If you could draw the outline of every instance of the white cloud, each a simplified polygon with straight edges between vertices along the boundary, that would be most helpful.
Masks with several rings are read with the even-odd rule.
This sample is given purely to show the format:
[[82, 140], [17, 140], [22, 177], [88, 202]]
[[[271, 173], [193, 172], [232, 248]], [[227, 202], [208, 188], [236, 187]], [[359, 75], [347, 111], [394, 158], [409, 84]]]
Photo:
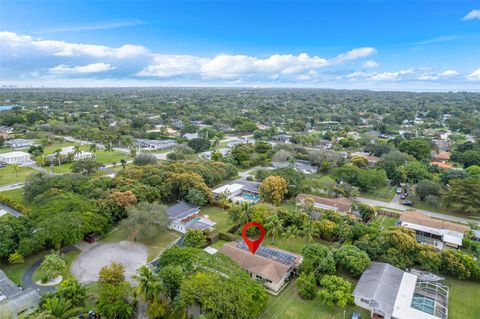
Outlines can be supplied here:
[[137, 57], [148, 53], [147, 49], [142, 46], [127, 44], [117, 48], [100, 45], [84, 44], [64, 42], [65, 41], [50, 40], [34, 39], [29, 36], [18, 35], [12, 32], [0, 32], [0, 47], [12, 51], [16, 54], [22, 53], [27, 54], [31, 54], [35, 52], [56, 56], [64, 57], [77, 56], [88, 56], [98, 58], [115, 58], [120, 59]]
[[407, 69], [403, 69], [399, 71], [372, 72], [368, 72], [360, 71], [353, 72], [345, 76], [345, 78], [354, 81], [360, 80], [375, 81], [375, 82], [380, 81], [394, 81], [401, 80], [403, 76], [411, 75], [415, 73], [415, 70], [411, 68]]
[[379, 66], [379, 62], [378, 64], [377, 62], [373, 60], [369, 60], [363, 63], [363, 65], [364, 68], [374, 68]]
[[52, 73], [60, 74], [59, 73], [67, 74], [66, 73], [78, 74], [95, 73], [110, 71], [116, 68], [110, 64], [100, 63], [94, 63], [88, 65], [71, 67], [63, 64], [55, 66], [48, 70]]
[[334, 57], [333, 62], [338, 63], [343, 63], [347, 61], [354, 60], [361, 58], [367, 57], [376, 53], [377, 51], [375, 48], [371, 47], [364, 47], [360, 48], [356, 48], [346, 53], [343, 53], [339, 55], [335, 58]]
[[471, 11], [466, 15], [461, 19], [465, 21], [472, 20], [480, 20], [480, 9], [475, 9]]
[[475, 80], [480, 80], [480, 68], [477, 69], [468, 75], [467, 78], [468, 80], [472, 80], [477, 81]]
[[460, 74], [455, 70], [450, 69], [448, 70], [447, 70], [437, 74], [431, 73], [424, 73], [419, 76], [418, 79], [424, 81], [438, 81], [436, 80], [451, 78], [456, 76]]

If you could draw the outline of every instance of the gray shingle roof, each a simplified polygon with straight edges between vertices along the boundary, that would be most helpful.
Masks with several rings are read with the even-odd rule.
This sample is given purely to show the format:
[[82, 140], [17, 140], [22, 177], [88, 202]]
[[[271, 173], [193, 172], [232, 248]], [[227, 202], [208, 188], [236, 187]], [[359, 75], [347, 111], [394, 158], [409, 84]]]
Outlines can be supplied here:
[[180, 219], [192, 214], [197, 211], [199, 207], [183, 201], [181, 201], [176, 204], [167, 208], [166, 211], [170, 218], [173, 219]]
[[401, 270], [387, 263], [373, 262], [369, 268], [363, 273], [353, 293], [354, 296], [366, 299], [373, 300], [370, 305], [374, 308], [378, 309], [388, 314], [392, 314], [397, 296], [404, 272]]
[[230, 184], [239, 184], [244, 185], [244, 190], [247, 190], [253, 192], [259, 192], [260, 183], [256, 182], [249, 181], [241, 179], [239, 179], [234, 181]]
[[1, 269], [0, 272], [0, 296], [4, 295], [7, 299], [21, 292], [21, 289], [12, 282], [5, 274]]
[[211, 226], [207, 224], [197, 220], [192, 220], [186, 224], [186, 229], [189, 230], [202, 230], [209, 229]]

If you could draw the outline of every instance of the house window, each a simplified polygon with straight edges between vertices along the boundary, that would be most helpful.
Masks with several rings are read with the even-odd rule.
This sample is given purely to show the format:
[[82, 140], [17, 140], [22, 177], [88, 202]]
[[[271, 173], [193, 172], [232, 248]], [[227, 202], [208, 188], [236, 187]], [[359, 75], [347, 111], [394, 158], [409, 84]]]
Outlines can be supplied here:
[[361, 298], [360, 300], [362, 303], [369, 304], [370, 302], [371, 301]]

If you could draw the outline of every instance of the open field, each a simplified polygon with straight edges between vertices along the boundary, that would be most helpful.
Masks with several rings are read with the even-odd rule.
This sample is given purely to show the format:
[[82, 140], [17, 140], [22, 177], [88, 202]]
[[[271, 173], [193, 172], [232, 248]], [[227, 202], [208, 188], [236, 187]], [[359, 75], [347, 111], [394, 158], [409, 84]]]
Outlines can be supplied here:
[[31, 169], [33, 168], [20, 166], [16, 175], [12, 165], [7, 165], [6, 167], [2, 168], [0, 168], [0, 185], [6, 185], [24, 182], [29, 175], [35, 172], [35, 170]]
[[317, 297], [313, 300], [304, 300], [297, 295], [296, 290], [295, 281], [291, 281], [278, 296], [270, 296], [265, 309], [265, 314], [260, 318], [271, 319], [294, 319], [298, 318], [325, 319], [339, 319], [350, 318], [352, 312], [356, 312], [362, 314], [362, 318], [369, 318], [369, 313], [361, 308], [354, 306], [349, 306], [344, 309], [335, 308], [329, 309], [325, 306], [321, 304], [319, 299]]
[[384, 187], [377, 190], [370, 192], [366, 193], [362, 192], [359, 196], [375, 200], [387, 202], [391, 202], [395, 196], [396, 194], [396, 188], [394, 187]]
[[381, 215], [378, 215], [373, 221], [378, 223], [385, 228], [393, 226], [395, 226], [395, 224], [397, 220], [394, 218]]
[[[153, 241], [145, 242], [139, 242], [147, 246], [148, 250], [148, 254], [147, 261], [149, 262], [153, 260], [157, 256], [175, 240], [179, 237], [179, 236], [169, 231], [165, 231], [156, 235]], [[128, 239], [129, 233], [125, 229], [119, 228], [99, 239], [99, 241], [103, 243], [112, 243], [122, 241]]]

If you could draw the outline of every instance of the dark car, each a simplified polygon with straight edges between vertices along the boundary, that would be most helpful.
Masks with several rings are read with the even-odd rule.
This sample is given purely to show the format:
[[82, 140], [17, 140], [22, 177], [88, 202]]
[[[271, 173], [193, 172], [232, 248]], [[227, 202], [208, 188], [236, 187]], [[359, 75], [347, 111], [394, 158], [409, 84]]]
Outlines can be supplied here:
[[361, 315], [358, 313], [354, 312], [353, 314], [352, 312], [351, 319], [361, 319]]
[[84, 240], [89, 243], [94, 243], [95, 241], [95, 237], [94, 239], [93, 235], [89, 234], [85, 236]]
[[412, 206], [415, 204], [411, 201], [405, 201], [404, 200], [403, 205], [408, 206]]
[[405, 200], [407, 196], [405, 194], [401, 194], [403, 195], [400, 195], [400, 199], [404, 200], [404, 198]]

